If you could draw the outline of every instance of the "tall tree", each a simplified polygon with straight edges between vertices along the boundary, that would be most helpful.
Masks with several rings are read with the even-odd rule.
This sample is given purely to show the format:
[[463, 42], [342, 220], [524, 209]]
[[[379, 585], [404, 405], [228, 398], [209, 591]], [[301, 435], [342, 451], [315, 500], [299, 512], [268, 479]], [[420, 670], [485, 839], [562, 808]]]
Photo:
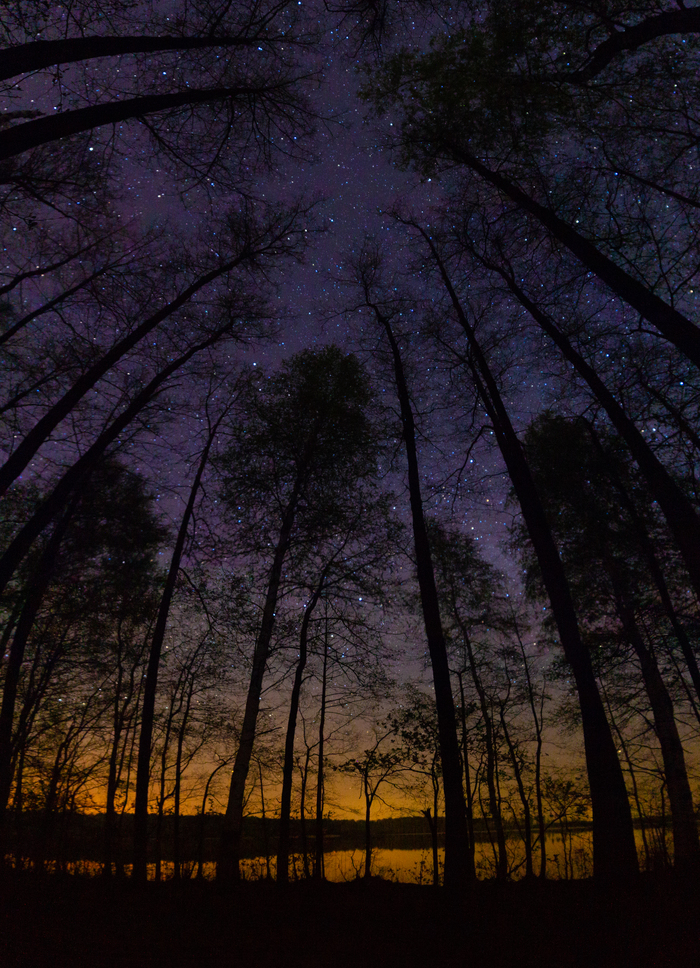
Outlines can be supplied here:
[[451, 351], [467, 369], [481, 404], [490, 422], [520, 506], [526, 526], [536, 552], [565, 655], [572, 668], [577, 688], [583, 724], [584, 742], [593, 809], [595, 873], [602, 878], [633, 876], [638, 869], [631, 813], [623, 776], [610, 728], [595, 678], [590, 656], [582, 641], [575, 609], [557, 546], [550, 528], [521, 443], [517, 435], [496, 378], [473, 325], [461, 301], [436, 242], [425, 228], [416, 224], [435, 270], [443, 285], [456, 320], [467, 339], [467, 353], [453, 347]]
[[245, 787], [255, 739], [262, 686], [271, 648], [278, 600], [285, 562], [292, 545], [298, 553], [307, 545], [311, 550], [323, 536], [333, 533], [360, 480], [370, 480], [377, 472], [377, 434], [369, 415], [370, 387], [360, 362], [331, 345], [320, 352], [304, 351], [295, 356], [268, 383], [253, 385], [246, 403], [247, 419], [229, 430], [232, 440], [220, 464], [223, 475], [222, 497], [233, 521], [243, 526], [239, 533], [239, 550], [264, 554], [267, 565], [267, 585], [253, 657], [253, 662], [238, 750], [233, 770], [216, 875], [224, 882], [238, 879]]
[[355, 267], [355, 282], [361, 293], [361, 305], [369, 308], [389, 345], [407, 460], [409, 492], [417, 574], [422, 611], [434, 682], [445, 800], [445, 887], [454, 889], [475, 876], [472, 854], [469, 849], [466, 812], [454, 701], [433, 566], [422, 499], [414, 414], [400, 350], [393, 324], [400, 312], [382, 305], [377, 290], [381, 285], [381, 262], [377, 247], [367, 243]]
[[[564, 562], [581, 614], [585, 614], [591, 629], [605, 620], [606, 614], [615, 616], [621, 635], [637, 657], [662, 755], [672, 817], [675, 861], [677, 869], [690, 872], [700, 866], [700, 843], [683, 748], [669, 692], [660, 671], [653, 643], [642, 631], [649, 623], [649, 607], [644, 607], [642, 590], [646, 584], [649, 594], [655, 591], [634, 521], [630, 519], [629, 510], [620, 506], [616, 484], [624, 480], [636, 497], [637, 514], [651, 520], [653, 504], [642, 488], [635, 485], [615, 440], [604, 434], [597, 445], [584, 422], [573, 423], [551, 414], [542, 416], [529, 428], [525, 443], [555, 533], [564, 552]], [[556, 453], [556, 475], [552, 473], [552, 454]]]
[[203, 478], [219, 427], [227, 415], [235, 397], [235, 392], [218, 415], [212, 418], [208, 398], [205, 407], [208, 426], [206, 439], [200, 455], [188, 498], [180, 523], [150, 644], [141, 713], [141, 726], [139, 738], [134, 814], [134, 849], [133, 878], [144, 883], [147, 877], [148, 803], [152, 739], [159, 665], [172, 602], [188, 535]]
[[[312, 45], [313, 29], [304, 12], [275, 1], [231, 4], [223, 0], [194, 8], [180, 2], [166, 12], [128, 4], [122, 8], [105, 0], [96, 5], [75, 7], [68, 24], [48, 11], [31, 12], [16, 4], [9, 22], [2, 23], [6, 49], [0, 67], [2, 78], [14, 82], [5, 89], [13, 99], [13, 109], [0, 136], [0, 156], [6, 160], [7, 177], [32, 188], [33, 158], [15, 160], [21, 153], [40, 150], [42, 166], [49, 170], [68, 156], [43, 148], [55, 141], [72, 137], [70, 165], [77, 169], [83, 160], [98, 174], [89, 152], [99, 156], [103, 176], [121, 154], [127, 155], [137, 127], [151, 139], [152, 153], [171, 171], [210, 188], [218, 180], [230, 190], [247, 180], [242, 155], [251, 161], [250, 134], [255, 131], [258, 160], [274, 150], [275, 141], [287, 139], [295, 151], [294, 138], [310, 131], [311, 114], [302, 91], [311, 73], [297, 63], [297, 55]], [[44, 115], [35, 108], [42, 81], [50, 98], [59, 93], [56, 111]], [[68, 102], [52, 82], [71, 78], [72, 96]], [[31, 86], [20, 78], [32, 75]]]
[[[358, 600], [371, 615], [377, 612], [381, 615], [389, 594], [391, 580], [388, 573], [393, 555], [397, 552], [400, 527], [393, 518], [387, 499], [377, 497], [362, 482], [358, 482], [354, 502], [348, 503], [345, 515], [339, 516], [333, 534], [318, 544], [312, 560], [305, 563], [305, 569], [315, 582], [308, 587], [308, 597], [299, 633], [299, 652], [294, 675], [285, 744], [277, 861], [277, 881], [284, 884], [288, 876], [292, 781], [294, 765], [294, 744], [301, 692], [309, 656], [310, 626], [313, 638], [323, 638], [323, 673], [327, 687], [329, 657], [333, 666], [340, 665], [363, 685], [374, 670], [371, 652], [363, 647], [363, 635], [353, 607]], [[332, 626], [337, 634], [343, 620], [348, 628], [349, 646], [344, 646], [339, 657], [337, 646], [330, 650], [327, 635], [330, 603]], [[311, 625], [322, 601], [325, 615]], [[348, 705], [353, 697], [350, 689], [345, 688], [345, 701]], [[365, 622], [372, 636], [372, 617]], [[319, 773], [319, 786], [323, 786], [321, 769]]]
[[[0, 816], [4, 817], [11, 789], [13, 770], [13, 746], [12, 737], [18, 686], [26, 649], [31, 643], [32, 630], [43, 612], [64, 608], [63, 621], [65, 628], [88, 621], [91, 614], [101, 622], [81, 648], [92, 648], [92, 637], [109, 639], [115, 630], [104, 626], [105, 613], [109, 614], [109, 605], [103, 604], [103, 597], [116, 608], [130, 590], [132, 610], [137, 609], [139, 600], [133, 593], [135, 587], [150, 598], [154, 576], [154, 551], [164, 536], [163, 530], [155, 521], [144, 481], [115, 460], [105, 460], [94, 472], [89, 486], [76, 493], [72, 504], [55, 529], [42, 552], [27, 570], [26, 582], [19, 591], [23, 608], [15, 629], [6, 672], [0, 714]], [[81, 654], [80, 633], [76, 648], [78, 659]], [[50, 674], [59, 656], [51, 659]]]

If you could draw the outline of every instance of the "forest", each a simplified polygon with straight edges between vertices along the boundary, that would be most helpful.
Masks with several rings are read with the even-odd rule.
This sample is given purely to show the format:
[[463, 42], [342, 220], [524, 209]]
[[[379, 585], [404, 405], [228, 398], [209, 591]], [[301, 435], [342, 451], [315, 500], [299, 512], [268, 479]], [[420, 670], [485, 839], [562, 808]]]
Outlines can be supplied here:
[[[4, 252], [0, 268], [0, 888], [48, 874], [109, 885], [235, 890], [255, 879], [319, 893], [327, 881], [410, 880], [458, 899], [486, 882], [505, 894], [478, 894], [484, 912], [564, 880], [588, 899], [665, 883], [666, 920], [680, 884], [696, 899], [700, 862], [700, 331], [697, 327], [700, 8], [680, 0], [164, 0], [7, 0], [1, 13], [0, 218]], [[243, 905], [293, 904], [260, 883]], [[444, 963], [417, 947], [401, 964]], [[403, 873], [390, 860], [411, 849], [414, 867]], [[641, 914], [626, 940], [648, 938]]]

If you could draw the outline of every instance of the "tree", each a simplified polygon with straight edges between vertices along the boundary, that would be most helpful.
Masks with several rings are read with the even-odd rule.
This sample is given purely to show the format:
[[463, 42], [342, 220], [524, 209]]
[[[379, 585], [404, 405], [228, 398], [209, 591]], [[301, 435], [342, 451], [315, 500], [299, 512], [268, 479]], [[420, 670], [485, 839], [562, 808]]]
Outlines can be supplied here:
[[[148, 802], [152, 737], [159, 665], [171, 606], [187, 538], [203, 478], [219, 428], [235, 399], [235, 386], [233, 390], [227, 388], [232, 395], [218, 415], [212, 418], [209, 410], [214, 388], [210, 388], [205, 407], [207, 422], [207, 436], [201, 452], [185, 509], [182, 516], [150, 644], [141, 715], [136, 782], [136, 797], [134, 811], [134, 851], [133, 876], [135, 880], [145, 882], [147, 876]], [[194, 684], [191, 673], [187, 676], [191, 686], [188, 702], [188, 710], [191, 703]], [[179, 770], [176, 784], [179, 791]]]
[[222, 881], [237, 880], [245, 786], [255, 738], [262, 684], [269, 659], [283, 569], [290, 549], [313, 548], [324, 536], [332, 534], [353, 498], [357, 481], [370, 479], [377, 474], [377, 433], [368, 413], [371, 397], [369, 383], [357, 358], [330, 346], [318, 352], [304, 351], [294, 356], [266, 386], [252, 385], [245, 406], [248, 419], [230, 428], [231, 442], [220, 463], [223, 478], [222, 497], [230, 515], [244, 527], [239, 531], [241, 552], [264, 554], [266, 560], [267, 586], [255, 647], [239, 747], [234, 765], [217, 870]]
[[[490, 256], [478, 251], [474, 243], [465, 232], [458, 232], [458, 245], [468, 251], [482, 267], [500, 276], [506, 284], [509, 291], [526, 310], [532, 318], [555, 344], [607, 413], [616, 430], [625, 441], [646, 479], [663, 512], [682, 553], [695, 588], [700, 596], [700, 557], [697, 550], [700, 539], [700, 519], [692, 502], [680, 484], [655, 453], [639, 428], [595, 369], [574, 346], [572, 342], [550, 314], [529, 297], [515, 278], [514, 271], [503, 251], [503, 239], [500, 233], [494, 247], [499, 250], [497, 255]], [[469, 231], [474, 232], [474, 226], [470, 223]], [[484, 231], [488, 239], [488, 227]]]
[[593, 808], [595, 871], [600, 878], [633, 876], [638, 870], [631, 814], [622, 772], [589, 655], [582, 641], [576, 614], [559, 553], [541, 503], [525, 454], [486, 354], [456, 290], [437, 242], [427, 230], [412, 220], [425, 244], [430, 263], [443, 286], [456, 322], [467, 338], [467, 353], [447, 342], [451, 355], [461, 363], [473, 384], [479, 402], [489, 421], [519, 502], [525, 523], [536, 551], [563, 649], [574, 674], [582, 713], [584, 741]]
[[[607, 434], [593, 435], [583, 420], [574, 423], [547, 413], [530, 427], [525, 442], [551, 522], [564, 553], [564, 561], [580, 614], [585, 615], [590, 637], [600, 634], [611, 616], [615, 616], [621, 636], [636, 656], [649, 701], [663, 759], [673, 823], [675, 863], [679, 870], [692, 871], [700, 865], [700, 842], [684, 756], [671, 699], [661, 674], [653, 643], [643, 632], [649, 621], [649, 605], [645, 606], [642, 590], [645, 586], [653, 596], [655, 590], [630, 510], [636, 506], [636, 516], [653, 523], [651, 499], [636, 484], [614, 438]], [[618, 488], [625, 485], [630, 509], [620, 508]], [[552, 474], [552, 453], [556, 453], [556, 475]]]
[[[649, 251], [639, 266], [636, 251], [626, 254], [628, 238], [615, 230], [609, 246], [595, 238], [603, 221], [595, 199], [605, 198], [598, 185], [590, 192], [591, 178], [581, 180], [586, 197], [561, 182], [562, 164], [555, 146], [561, 135], [580, 137], [596, 173], [602, 168], [594, 153], [599, 149], [606, 166], [615, 165], [618, 142], [620, 101], [634, 102], [633, 120], [625, 129], [639, 146], [638, 157], [646, 153], [656, 124], [679, 115], [672, 91], [680, 80], [695, 84], [695, 70], [676, 34], [697, 31], [698, 17], [671, 19], [673, 27], [661, 28], [658, 21], [645, 32], [638, 23], [630, 26], [636, 41], [625, 44], [614, 14], [606, 17], [596, 9], [561, 3], [533, 5], [526, 0], [505, 16], [500, 3], [488, 3], [477, 12], [466, 5], [462, 24], [436, 41], [428, 53], [402, 50], [377, 72], [365, 92], [381, 112], [393, 103], [402, 112], [400, 144], [404, 160], [426, 171], [456, 164], [512, 201], [670, 341], [698, 367], [700, 363], [700, 339], [692, 320], [677, 308], [676, 292], [666, 301], [644, 279]], [[607, 83], [572, 83], [572, 71], [563, 69], [573, 56], [590, 63], [590, 42], [597, 32], [607, 34], [616, 54], [598, 64], [608, 72]], [[674, 158], [692, 148], [693, 139], [680, 134]], [[522, 184], [528, 181], [545, 190], [540, 200]], [[630, 221], [623, 210], [617, 219], [606, 223], [627, 228]], [[624, 208], [624, 194], [612, 192], [612, 205]], [[551, 146], [555, 165], [539, 164]], [[644, 51], [630, 60], [624, 53], [644, 45]], [[654, 160], [670, 161], [662, 150], [654, 151]], [[615, 251], [622, 249], [628, 268], [623, 268]], [[587, 238], [582, 229], [590, 212], [590, 230]], [[657, 11], [656, 3], [639, 6]]]
[[371, 876], [372, 847], [371, 832], [371, 809], [376, 799], [385, 802], [379, 793], [380, 787], [385, 784], [391, 786], [395, 785], [398, 777], [405, 773], [406, 766], [402, 750], [391, 744], [395, 741], [390, 739], [395, 733], [393, 725], [383, 724], [378, 729], [374, 728], [374, 743], [363, 751], [361, 755], [347, 760], [337, 765], [335, 769], [340, 772], [358, 777], [360, 783], [361, 793], [365, 801], [365, 860], [363, 877], [368, 880]]
[[[99, 157], [103, 174], [137, 134], [133, 121], [150, 136], [152, 154], [190, 181], [236, 189], [245, 179], [243, 157], [250, 158], [250, 134], [254, 132], [258, 159], [272, 152], [275, 141], [288, 140], [293, 151], [294, 137], [309, 131], [310, 114], [299, 91], [310, 75], [295, 62], [295, 54], [311, 45], [312, 37], [302, 12], [278, 2], [231, 4], [219, 1], [193, 9], [182, 3], [162, 14], [130, 4], [121, 7], [103, 0], [95, 11], [94, 5], [79, 5], [72, 9], [68, 36], [65, 23], [47, 11], [29, 12], [24, 4], [15, 4], [10, 21], [2, 23], [6, 49], [0, 74], [7, 80], [33, 72], [32, 92], [36, 100], [36, 82], [71, 79], [72, 99], [59, 98], [60, 110], [43, 117], [18, 80], [9, 88], [15, 99], [5, 132], [0, 132], [0, 159], [13, 159], [29, 150], [41, 151], [40, 163], [47, 171], [36, 186], [32, 160], [6, 163], [4, 177], [42, 197], [56, 162], [68, 156], [43, 149], [54, 141], [72, 137], [69, 168], [63, 181], [84, 161], [97, 173], [90, 152]], [[16, 103], [19, 90], [24, 102]]]
[[431, 835], [433, 870], [433, 886], [439, 887], [438, 832], [441, 775], [440, 747], [435, 704], [434, 699], [417, 688], [408, 688], [404, 701], [398, 703], [398, 710], [387, 717], [387, 723], [395, 733], [398, 744], [397, 748], [408, 772], [430, 781], [431, 805], [423, 810]]
[[389, 344], [406, 453], [416, 569], [426, 636], [429, 650], [434, 684], [440, 743], [445, 802], [445, 886], [452, 889], [461, 885], [465, 878], [474, 879], [473, 860], [467, 840], [467, 823], [454, 703], [438, 598], [421, 493], [420, 474], [417, 454], [415, 421], [400, 350], [393, 328], [395, 319], [402, 315], [398, 307], [387, 306], [381, 295], [381, 260], [378, 248], [367, 241], [354, 267], [355, 283], [360, 292], [361, 306], [369, 308]]
[[[310, 627], [319, 603], [323, 602], [324, 616], [317, 621], [316, 638], [323, 638], [322, 707], [320, 730], [324, 730], [326, 695], [330, 663], [352, 667], [355, 678], [363, 685], [374, 671], [371, 652], [363, 647], [361, 621], [353, 613], [356, 599], [371, 611], [383, 608], [388, 597], [389, 569], [392, 557], [397, 552], [399, 528], [385, 499], [376, 499], [372, 480], [369, 489], [358, 480], [354, 500], [338, 519], [334, 532], [314, 549], [313, 559], [306, 561], [306, 570], [315, 583], [308, 588], [309, 599], [305, 606], [299, 634], [299, 653], [294, 675], [285, 744], [277, 862], [277, 882], [286, 883], [288, 872], [292, 782], [294, 765], [294, 743], [301, 691], [309, 656]], [[349, 645], [339, 657], [338, 648], [328, 649], [329, 606], [331, 627], [337, 631], [342, 621], [348, 628]], [[323, 793], [323, 766], [319, 752], [318, 788]], [[362, 623], [371, 634], [373, 622], [371, 616]], [[345, 700], [349, 704], [351, 695], [346, 691]], [[323, 864], [316, 863], [320, 872]]]
[[[261, 306], [259, 296], [250, 291], [251, 281], [249, 277], [239, 292], [222, 296], [217, 321], [212, 325], [207, 309], [202, 314], [202, 331], [189, 335], [177, 354], [159, 362], [155, 375], [135, 393], [116, 417], [110, 412], [107, 424], [94, 441], [62, 476], [46, 499], [8, 545], [0, 561], [0, 591], [5, 586], [34, 541], [68, 502], [74, 489], [97, 460], [118, 437], [163, 391], [173, 376], [184, 368], [192, 359], [229, 338], [236, 339], [240, 328], [266, 319], [266, 307]], [[240, 249], [239, 255], [221, 269], [206, 274], [167, 307], [147, 320], [142, 336], [161, 320], [168, 317], [175, 307], [181, 307], [208, 281], [221, 277], [251, 258], [257, 263], [258, 270], [264, 272], [264, 260], [257, 261], [266, 253], [275, 261], [279, 255], [293, 254], [305, 235], [298, 221], [299, 209], [283, 214], [277, 208], [261, 226], [244, 215], [241, 222], [234, 218], [230, 227]], [[13, 480], [55, 427], [71, 413], [72, 409], [119, 358], [121, 342], [91, 367], [37, 423], [5, 463], [6, 484]], [[138, 329], [125, 340], [132, 348], [139, 339]], [[249, 250], [251, 229], [257, 237]]]
[[[148, 607], [153, 604], [152, 593], [155, 581], [154, 554], [165, 533], [154, 518], [144, 480], [113, 459], [104, 461], [93, 473], [89, 485], [76, 494], [72, 505], [28, 570], [25, 585], [16, 590], [23, 605], [15, 630], [6, 670], [0, 719], [0, 813], [5, 817], [19, 744], [27, 743], [27, 709], [23, 710], [13, 742], [17, 693], [25, 653], [37, 632], [37, 624], [44, 618], [58, 625], [57, 643], [42, 656], [47, 670], [41, 690], [31, 701], [40, 705], [59, 661], [66, 662], [66, 654], [78, 665], [97, 652], [100, 667], [118, 626], [131, 616], [139, 621], [147, 620]], [[71, 633], [76, 637], [70, 648], [67, 638]], [[90, 702], [91, 711], [98, 700]]]
[[[456, 168], [464, 175], [450, 205], [450, 222], [464, 206], [465, 195], [506, 225], [521, 228], [528, 250], [548, 251], [556, 267], [576, 262], [624, 304], [606, 312], [609, 343], [625, 343], [634, 324], [625, 304], [654, 326], [641, 340], [648, 348], [664, 340], [676, 359], [700, 365], [700, 337], [692, 318], [692, 293], [687, 282], [697, 271], [697, 227], [692, 216], [694, 189], [663, 188], [682, 158], [695, 147], [694, 123], [675, 136], [669, 134], [688, 112], [675, 95], [680, 83], [697, 84], [693, 56], [698, 20], [650, 3], [604, 7], [597, 5], [522, 2], [505, 16], [500, 3], [487, 3], [477, 11], [465, 3], [461, 23], [424, 53], [404, 49], [378, 69], [365, 93], [380, 112], [397, 105], [402, 117], [399, 144], [404, 162], [425, 172]], [[603, 402], [652, 483], [684, 555], [696, 592], [700, 597], [700, 518], [645, 442], [592, 366], [571, 351], [557, 326], [545, 329]], [[631, 173], [633, 183], [626, 192], [618, 180], [640, 165], [629, 159], [630, 141], [636, 146], [635, 159], [649, 158], [652, 178]], [[522, 300], [524, 287], [511, 278], [509, 286], [542, 326], [544, 319], [533, 299]], [[541, 256], [538, 267], [547, 279], [554, 273]], [[660, 129], [669, 132], [668, 138], [654, 139]], [[573, 149], [561, 151], [562, 138]], [[671, 203], [675, 212], [666, 227]], [[641, 196], [640, 181], [649, 189]]]
[[[17, 381], [3, 403], [14, 420], [23, 411], [0, 475], [2, 494], [64, 422], [82, 416], [76, 432], [82, 451], [94, 432], [97, 413], [104, 417], [103, 434], [88, 460], [96, 459], [190, 359], [259, 319], [258, 286], [250, 286], [250, 271], [268, 273], [277, 256], [289, 254], [301, 237], [279, 207], [271, 206], [256, 228], [250, 185], [285, 140], [293, 154], [312, 130], [304, 93], [309, 74], [296, 66], [296, 52], [311, 43], [300, 11], [278, 3], [181, 5], [166, 12], [104, 2], [72, 5], [68, 22], [47, 8], [13, 2], [1, 27], [8, 48], [1, 72], [9, 81], [2, 93], [16, 102], [5, 113], [0, 135], [3, 213], [8, 223], [17, 218], [26, 228], [18, 254], [16, 225], [7, 225], [7, 278], [3, 292], [17, 297], [29, 290], [31, 309], [16, 312], [2, 332], [3, 350]], [[225, 224], [209, 222], [206, 242], [193, 257], [190, 238], [186, 252], [176, 244], [164, 247], [162, 229], [135, 238], [134, 225], [117, 232], [122, 213], [109, 208], [124, 194], [117, 156], [158, 157], [164, 167], [150, 174], [168, 171], [181, 193], [218, 190], [237, 195]], [[2, 587], [37, 535], [58, 515], [77, 479], [89, 468], [84, 459], [40, 513], [4, 562]], [[212, 328], [210, 308], [192, 306], [203, 290], [219, 303], [221, 329]], [[34, 104], [58, 93], [56, 110], [43, 117]], [[153, 153], [137, 147], [146, 129], [153, 140]], [[82, 131], [70, 144], [53, 142]], [[91, 409], [84, 403], [95, 388]], [[128, 257], [131, 275], [122, 270]]]
[[448, 530], [435, 521], [431, 521], [430, 534], [431, 548], [435, 562], [437, 583], [445, 626], [448, 631], [452, 652], [462, 653], [461, 665], [467, 670], [477, 695], [484, 729], [484, 740], [486, 756], [486, 778], [489, 797], [489, 810], [495, 826], [498, 847], [497, 866], [497, 878], [507, 877], [507, 859], [504, 828], [496, 785], [497, 758], [496, 753], [496, 727], [481, 665], [477, 658], [473, 634], [485, 626], [503, 629], [506, 624], [502, 613], [503, 605], [499, 600], [500, 575], [480, 556], [472, 538], [454, 529]]

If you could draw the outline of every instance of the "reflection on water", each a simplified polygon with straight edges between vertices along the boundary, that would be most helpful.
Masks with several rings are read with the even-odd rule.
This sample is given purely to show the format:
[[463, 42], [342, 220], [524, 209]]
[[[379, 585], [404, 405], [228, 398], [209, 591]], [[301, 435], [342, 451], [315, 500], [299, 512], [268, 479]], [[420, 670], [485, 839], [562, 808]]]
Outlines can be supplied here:
[[[558, 834], [547, 836], [547, 876], [556, 879], [588, 877], [592, 875], [592, 839], [590, 830], [577, 831], [565, 838]], [[377, 849], [372, 852], [371, 875], [404, 883], [431, 884], [433, 879], [432, 858], [431, 849]], [[325, 875], [327, 880], [338, 882], [349, 881], [364, 876], [364, 851], [357, 849], [332, 851], [325, 853]], [[269, 873], [274, 878], [276, 871], [275, 857], [268, 859], [262, 856], [241, 861], [242, 877], [249, 880], [265, 879]], [[476, 844], [475, 862], [479, 878], [495, 877], [496, 859], [492, 846], [487, 842]], [[510, 876], [515, 879], [525, 875], [525, 851], [521, 840], [507, 840], [507, 847]], [[303, 858], [300, 854], [290, 856], [290, 880], [303, 879]], [[214, 865], [205, 864], [204, 877], [214, 877]], [[534, 872], [539, 872], [539, 853], [536, 849], [533, 855]], [[441, 879], [445, 851], [441, 848], [438, 853]]]
[[[568, 879], [592, 876], [592, 835], [590, 830], [574, 830], [564, 837], [560, 834], [549, 834], [546, 839], [547, 868], [546, 874], [549, 879]], [[433, 880], [432, 853], [429, 848], [417, 849], [382, 848], [372, 851], [372, 875], [403, 883], [431, 884]], [[365, 859], [363, 850], [347, 850], [327, 851], [325, 855], [325, 875], [327, 880], [338, 882], [350, 881], [363, 876]], [[275, 856], [245, 859], [240, 863], [244, 880], [259, 880], [276, 875]], [[494, 847], [486, 841], [476, 844], [475, 860], [478, 876], [483, 879], [495, 877], [496, 859]], [[507, 839], [509, 877], [515, 880], [525, 875], [525, 855], [521, 839]], [[65, 872], [86, 875], [99, 875], [103, 866], [93, 861], [79, 861], [61, 865], [60, 869]], [[301, 880], [304, 875], [303, 855], [295, 854], [290, 857], [290, 880]], [[197, 871], [195, 863], [184, 862], [181, 866], [181, 876], [186, 879], [196, 877]], [[164, 860], [161, 865], [161, 878], [166, 881], [174, 876], [174, 865]], [[215, 863], [204, 863], [202, 869], [202, 876], [207, 879], [215, 878]], [[535, 874], [539, 873], [540, 855], [536, 844], [533, 854], [533, 866]], [[445, 851], [439, 849], [439, 863], [441, 880]], [[148, 879], [155, 880], [156, 868], [152, 863], [148, 869]], [[644, 861], [641, 839], [637, 830], [639, 858]], [[125, 865], [119, 872], [128, 877], [132, 871], [130, 865]], [[47, 862], [46, 870], [58, 870], [55, 862]], [[12, 864], [14, 860], [8, 857], [6, 861]]]
[[[593, 873], [592, 830], [569, 830], [566, 835], [551, 833], [546, 836], [546, 876], [551, 879], [574, 879], [591, 877]], [[433, 880], [432, 850], [415, 849], [378, 849], [373, 851], [371, 873], [389, 880], [407, 883], [431, 884]], [[339, 882], [352, 880], [364, 875], [364, 851], [358, 850], [328, 851], [325, 856], [325, 875], [328, 880]], [[483, 879], [496, 877], [496, 848], [485, 841], [476, 843], [475, 862], [478, 877]], [[517, 837], [506, 841], [509, 875], [514, 880], [525, 875], [525, 852], [522, 840]], [[261, 879], [267, 877], [268, 863], [264, 856], [243, 861], [241, 865], [245, 879]], [[303, 878], [303, 857], [295, 854], [290, 860], [290, 879]], [[540, 870], [540, 849], [536, 844], [533, 853], [533, 868], [536, 875]], [[640, 862], [644, 867], [644, 853], [640, 831], [635, 831]], [[441, 881], [445, 851], [439, 849], [439, 864]], [[275, 876], [275, 859], [271, 856], [269, 863], [271, 875]]]

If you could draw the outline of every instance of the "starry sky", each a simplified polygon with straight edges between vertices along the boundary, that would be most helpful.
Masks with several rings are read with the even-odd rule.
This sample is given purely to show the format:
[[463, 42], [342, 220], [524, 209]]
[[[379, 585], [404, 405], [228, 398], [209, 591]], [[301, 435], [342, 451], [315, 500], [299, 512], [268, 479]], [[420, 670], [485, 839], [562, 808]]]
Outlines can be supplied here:
[[[343, 282], [348, 257], [358, 250], [366, 233], [382, 241], [393, 267], [400, 270], [411, 257], [406, 250], [406, 235], [384, 212], [398, 202], [429, 222], [431, 208], [442, 200], [440, 183], [399, 169], [387, 144], [391, 135], [392, 119], [373, 120], [358, 96], [366, 55], [357, 52], [355, 39], [344, 32], [328, 32], [326, 49], [310, 58], [315, 68], [323, 71], [320, 83], [309, 95], [319, 119], [316, 136], [306, 146], [313, 158], [291, 158], [280, 151], [270, 171], [259, 173], [252, 190], [263, 199], [290, 201], [300, 196], [317, 199], [317, 220], [324, 232], [311, 244], [304, 264], [287, 267], [280, 277], [276, 303], [288, 318], [275, 341], [241, 349], [240, 358], [270, 371], [282, 360], [298, 350], [332, 341], [357, 352], [358, 315], [348, 319], [341, 310], [355, 299]], [[205, 232], [212, 209], [211, 197], [191, 193], [183, 199], [179, 184], [170, 182], [162, 172], [142, 163], [137, 139], [131, 159], [123, 167], [123, 217], [139, 220], [144, 229], [169, 227], [185, 238]], [[489, 556], [506, 569], [512, 568], [499, 550], [504, 527], [513, 516], [503, 511], [504, 489], [499, 456], [492, 447], [477, 448], [469, 469], [489, 475], [488, 495], [480, 485], [470, 496], [463, 527], [487, 546]], [[445, 476], [463, 461], [462, 442], [446, 441], [454, 415], [447, 421], [433, 421], [432, 430], [442, 437], [439, 452], [424, 442], [422, 449], [425, 498], [446, 507], [452, 505], [453, 493], [444, 489]], [[196, 449], [191, 440], [202, 420], [183, 414], [176, 426], [170, 426], [166, 440], [153, 440], [150, 453], [141, 453], [140, 468], [163, 468], [163, 457], [175, 441], [175, 450], [183, 456]], [[171, 480], [161, 482], [165, 508], [176, 516], [179, 502], [171, 505], [167, 495], [188, 490], [178, 482], [179, 469], [174, 465]], [[393, 393], [392, 374], [380, 372], [371, 364], [383, 394]], [[425, 397], [416, 399], [428, 410], [441, 390], [435, 384]], [[430, 33], [413, 24], [412, 44]], [[445, 467], [445, 447], [450, 455], [450, 468]], [[227, 201], [216, 197], [214, 207]], [[308, 54], [301, 59], [306, 67]]]

